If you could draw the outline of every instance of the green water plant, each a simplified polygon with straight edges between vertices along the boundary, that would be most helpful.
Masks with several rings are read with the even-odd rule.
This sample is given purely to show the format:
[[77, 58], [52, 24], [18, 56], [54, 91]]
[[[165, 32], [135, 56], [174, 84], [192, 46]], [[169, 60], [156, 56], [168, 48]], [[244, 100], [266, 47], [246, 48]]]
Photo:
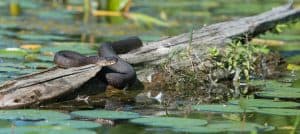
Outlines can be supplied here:
[[21, 110], [0, 110], [0, 119], [7, 120], [59, 120], [70, 119], [70, 116], [66, 114], [54, 111], [48, 110], [40, 110], [28, 109], [25, 109]]
[[206, 120], [196, 119], [180, 118], [174, 117], [147, 117], [145, 118], [141, 118], [131, 119], [130, 122], [132, 123], [144, 125], [150, 126], [161, 127], [177, 128], [181, 128], [202, 126], [207, 124], [207, 122]]
[[80, 111], [77, 111], [71, 112], [71, 115], [74, 117], [84, 118], [95, 119], [103, 119], [114, 120], [131, 119], [140, 117], [141, 116], [137, 113], [132, 112], [118, 111], [100, 110], [84, 110]]
[[[280, 108], [295, 107], [299, 107], [300, 105], [300, 103], [284, 101], [279, 101], [267, 99], [246, 99], [242, 100], [246, 103], [247, 103], [247, 107], [251, 107], [266, 108]], [[237, 105], [241, 103], [240, 100], [232, 100], [228, 102], [231, 104]]]
[[200, 111], [212, 112], [233, 113], [244, 113], [253, 112], [258, 109], [254, 107], [250, 107], [242, 108], [240, 106], [234, 105], [218, 104], [214, 104], [210, 105], [194, 105], [191, 107], [195, 110]]
[[255, 70], [254, 69], [254, 64], [256, 60], [257, 56], [256, 58], [255, 55], [264, 51], [258, 47], [250, 44], [249, 43], [243, 44], [239, 41], [233, 41], [233, 42], [229, 44], [224, 53], [215, 48], [211, 48], [209, 51], [212, 58], [220, 68], [224, 68], [226, 69], [233, 74], [237, 72], [239, 69], [244, 79], [249, 80], [250, 78], [250, 73]]
[[35, 125], [40, 126], [64, 126], [73, 128], [84, 129], [93, 129], [98, 128], [102, 126], [101, 124], [90, 121], [86, 121], [70, 120], [55, 120], [53, 121], [42, 121], [35, 123]]

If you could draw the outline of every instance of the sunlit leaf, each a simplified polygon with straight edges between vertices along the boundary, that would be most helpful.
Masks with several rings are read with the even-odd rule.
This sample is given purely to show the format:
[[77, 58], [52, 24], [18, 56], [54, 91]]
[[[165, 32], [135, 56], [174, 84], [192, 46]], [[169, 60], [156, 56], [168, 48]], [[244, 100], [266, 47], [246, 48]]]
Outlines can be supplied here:
[[9, 58], [23, 59], [24, 57], [27, 53], [25, 50], [18, 48], [7, 48], [5, 49], [0, 49], [0, 57]]

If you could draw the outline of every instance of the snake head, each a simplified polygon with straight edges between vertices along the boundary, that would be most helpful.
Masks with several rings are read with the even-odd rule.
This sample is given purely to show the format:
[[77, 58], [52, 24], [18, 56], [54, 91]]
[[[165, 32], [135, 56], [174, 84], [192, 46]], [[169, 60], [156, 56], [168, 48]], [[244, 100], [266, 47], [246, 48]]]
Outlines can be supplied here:
[[112, 65], [116, 63], [117, 63], [118, 59], [115, 57], [99, 57], [99, 58], [95, 64], [102, 66], [107, 66]]

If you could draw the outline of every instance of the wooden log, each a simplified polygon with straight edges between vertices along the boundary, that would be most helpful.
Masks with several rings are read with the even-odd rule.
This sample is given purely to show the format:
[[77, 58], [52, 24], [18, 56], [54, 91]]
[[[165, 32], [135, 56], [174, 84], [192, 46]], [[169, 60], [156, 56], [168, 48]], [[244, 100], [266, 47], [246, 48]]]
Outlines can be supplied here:
[[[202, 27], [202, 29], [194, 30], [191, 37], [191, 33], [184, 33], [173, 37], [167, 38], [157, 41], [145, 43], [143, 47], [128, 53], [119, 56], [132, 64], [136, 64], [137, 67], [140, 64], [149, 66], [154, 65], [158, 65], [166, 61], [169, 54], [175, 51], [187, 50], [185, 49], [190, 46], [198, 59], [197, 59], [192, 62], [198, 63], [207, 57], [208, 49], [214, 47], [218, 48], [222, 48], [234, 39], [246, 36], [250, 39], [269, 30], [274, 28], [277, 24], [284, 23], [291, 21], [296, 20], [300, 18], [300, 9], [293, 9], [292, 4], [288, 4], [283, 6], [275, 8], [269, 11], [254, 16], [242, 18], [230, 21], [222, 22]], [[145, 81], [149, 74], [153, 73], [152, 68], [142, 68], [138, 70], [138, 76], [140, 80]], [[182, 61], [178, 62], [175, 62], [173, 66], [182, 67], [189, 66], [188, 61]]]
[[102, 66], [92, 65], [86, 65], [86, 66], [70, 68], [68, 69], [63, 69], [55, 67], [45, 71], [20, 77], [16, 79], [8, 81], [0, 85], [0, 108], [15, 108], [26, 107], [32, 104], [37, 104], [51, 99], [56, 98], [67, 93], [71, 93], [72, 92], [79, 87], [92, 78], [101, 70]]

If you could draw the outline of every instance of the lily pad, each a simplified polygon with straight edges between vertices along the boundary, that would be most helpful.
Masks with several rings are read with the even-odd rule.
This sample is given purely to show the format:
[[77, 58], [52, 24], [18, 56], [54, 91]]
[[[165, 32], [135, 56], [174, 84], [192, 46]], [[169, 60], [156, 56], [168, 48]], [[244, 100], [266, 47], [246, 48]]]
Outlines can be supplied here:
[[160, 127], [180, 128], [183, 128], [197, 126], [202, 126], [207, 124], [207, 122], [206, 120], [196, 119], [180, 118], [174, 117], [149, 117], [147, 118], [139, 118], [130, 120], [131, 123], [134, 123], [144, 125]]
[[6, 58], [10, 58], [23, 59], [24, 57], [27, 53], [25, 50], [17, 48], [8, 48], [4, 49], [0, 49], [0, 57]]
[[15, 68], [9, 67], [1, 67], [0, 65], [0, 72], [17, 72], [21, 70]]
[[218, 129], [206, 127], [188, 127], [186, 128], [176, 128], [172, 130], [176, 132], [192, 133], [203, 133], [207, 134], [212, 133], [221, 133], [226, 131], [222, 129]]
[[0, 120], [0, 129], [3, 128], [10, 128], [13, 124], [9, 121], [4, 120]]
[[42, 121], [35, 124], [35, 125], [44, 126], [64, 126], [73, 128], [84, 129], [93, 129], [98, 128], [102, 126], [101, 124], [89, 121], [85, 121], [69, 120], [56, 120], [54, 121]]
[[41, 41], [65, 41], [70, 40], [70, 38], [61, 36], [51, 35], [46, 35], [30, 34], [20, 34], [19, 33], [18, 38], [25, 40]]
[[43, 110], [26, 109], [22, 110], [0, 110], [0, 119], [11, 120], [61, 120], [70, 119], [70, 116], [66, 114], [49, 110]]
[[53, 60], [53, 56], [50, 56], [40, 55], [36, 57], [38, 58], [37, 59], [40, 61], [48, 62], [52, 62]]
[[37, 69], [46, 69], [54, 66], [55, 65], [51, 63], [41, 62], [32, 62], [28, 63], [24, 63], [25, 66], [30, 68]]
[[263, 108], [256, 111], [256, 112], [260, 113], [269, 114], [277, 115], [288, 116], [299, 116], [300, 114], [300, 110], [296, 109], [287, 109], [271, 108]]
[[[296, 107], [300, 106], [300, 103], [293, 102], [281, 101], [277, 101], [266, 99], [248, 99], [250, 100], [245, 100], [246, 105], [249, 107], [260, 107], [265, 108], [263, 107], [268, 108], [277, 108], [292, 107]], [[239, 100], [233, 100], [228, 102], [231, 104], [237, 105], [239, 104]]]
[[261, 86], [265, 88], [271, 88], [275, 87], [276, 88], [287, 87], [291, 86], [291, 83], [286, 83], [280, 82], [273, 80], [251, 80], [253, 81], [249, 82], [249, 85], [254, 86]]
[[41, 3], [37, 1], [31, 0], [28, 0], [24, 1], [17, 1], [20, 2], [20, 6], [25, 9], [25, 8], [32, 9], [36, 9], [40, 7], [41, 7]]
[[256, 132], [261, 131], [259, 132], [271, 131], [275, 129], [273, 126], [263, 126], [258, 124], [252, 123], [234, 122], [225, 122], [223, 123], [217, 123], [209, 124], [205, 127], [193, 127], [180, 129], [176, 129], [173, 131], [180, 132], [199, 133], [212, 133], [231, 132], [238, 132], [236, 133], [243, 132]]
[[12, 37], [18, 35], [16, 33], [8, 30], [0, 30], [0, 35], [2, 35]]
[[274, 98], [289, 99], [300, 99], [300, 92], [295, 92], [291, 90], [287, 90], [285, 91], [269, 91], [259, 92], [255, 93], [255, 95], [260, 97], [267, 98]]
[[27, 68], [25, 66], [19, 63], [5, 62], [4, 63], [0, 63], [0, 67], [7, 67], [18, 68], [22, 69]]
[[245, 110], [241, 109], [239, 106], [235, 105], [227, 105], [217, 104], [214, 104], [210, 105], [195, 105], [191, 107], [195, 110], [201, 111], [214, 112], [224, 112], [237, 113], [250, 112], [254, 112], [255, 109], [256, 111], [256, 108], [252, 107], [250, 107]]
[[0, 133], [3, 134], [9, 134], [13, 132], [15, 134], [96, 134], [96, 132], [91, 131], [83, 129], [77, 129], [61, 126], [42, 126], [44, 127], [38, 126], [21, 126], [23, 127], [7, 128], [0, 129]]
[[73, 18], [72, 14], [68, 13], [64, 11], [41, 11], [43, 12], [38, 12], [38, 16], [43, 19], [50, 20], [48, 19], [61, 20], [63, 21], [70, 20]]
[[124, 119], [129, 119], [138, 118], [141, 116], [137, 113], [132, 112], [116, 111], [100, 110], [85, 110], [81, 111], [77, 111], [71, 112], [71, 115], [77, 117], [89, 118], [94, 119], [100, 118], [101, 119], [117, 120]]

